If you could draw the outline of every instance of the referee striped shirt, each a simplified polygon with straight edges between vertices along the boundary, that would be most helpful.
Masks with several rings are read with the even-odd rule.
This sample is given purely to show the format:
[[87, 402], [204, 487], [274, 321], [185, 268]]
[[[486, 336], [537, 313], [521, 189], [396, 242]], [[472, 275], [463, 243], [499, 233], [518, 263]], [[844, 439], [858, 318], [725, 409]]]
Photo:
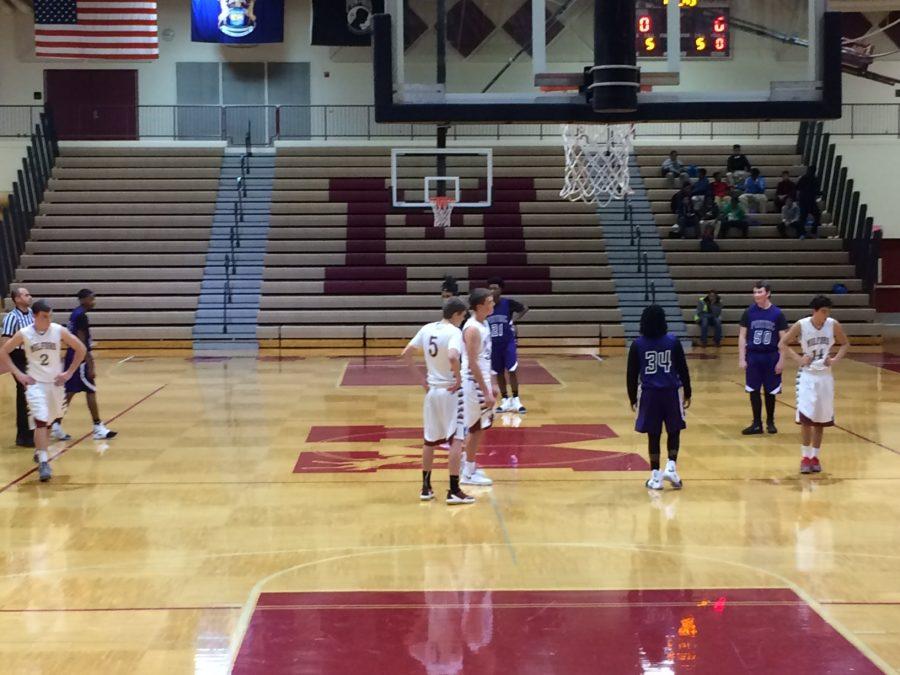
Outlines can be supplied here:
[[[3, 337], [11, 338], [20, 330], [34, 323], [34, 316], [30, 307], [27, 312], [23, 312], [17, 307], [15, 307], [5, 315], [3, 323]], [[17, 349], [21, 349], [21, 346]]]

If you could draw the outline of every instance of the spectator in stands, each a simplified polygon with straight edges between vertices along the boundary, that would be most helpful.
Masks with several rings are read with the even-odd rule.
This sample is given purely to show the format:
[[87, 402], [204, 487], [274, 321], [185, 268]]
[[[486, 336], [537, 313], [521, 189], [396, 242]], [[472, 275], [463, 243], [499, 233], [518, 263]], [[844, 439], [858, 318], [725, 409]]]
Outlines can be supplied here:
[[[672, 228], [674, 236], [687, 237], [689, 229], [693, 231], [693, 238], [699, 237], [699, 216], [694, 206], [693, 198], [690, 194], [681, 192], [682, 197], [676, 215], [676, 228]], [[689, 190], [691, 186], [686, 186]]]
[[781, 213], [781, 223], [778, 224], [778, 230], [782, 237], [787, 237], [792, 229], [797, 237], [801, 239], [805, 237], [805, 227], [801, 220], [800, 211], [799, 207], [791, 196], [787, 196], [785, 204], [782, 208]]
[[764, 214], [767, 210], [766, 183], [764, 177], [760, 175], [759, 169], [753, 168], [749, 177], [746, 178], [742, 186], [743, 192], [739, 198], [741, 204], [747, 212], [753, 212], [755, 205], [755, 210]]
[[730, 196], [726, 200], [721, 210], [721, 218], [720, 239], [727, 238], [729, 230], [734, 227], [741, 230], [745, 239], [748, 235], [748, 222], [746, 218], [746, 213], [739, 201]]
[[818, 180], [814, 167], [810, 166], [805, 173], [799, 180], [797, 184], [797, 201], [800, 212], [800, 221], [805, 226], [811, 215], [813, 220], [810, 236], [815, 239], [818, 235], [818, 229], [821, 224], [821, 212], [818, 203], [818, 199], [820, 195]]
[[797, 186], [790, 178], [790, 173], [783, 170], [781, 179], [776, 188], [775, 205], [777, 211], [781, 211], [785, 204], [788, 197], [796, 201], [796, 194]]
[[720, 217], [721, 212], [719, 207], [715, 201], [707, 201], [698, 212], [701, 230], [704, 231], [707, 227], [711, 227], [714, 233]]
[[663, 161], [661, 168], [661, 176], [668, 179], [670, 185], [675, 185], [676, 178], [680, 178], [683, 183], [688, 177], [686, 168], [678, 159], [678, 152], [672, 149], [668, 158]]
[[701, 221], [701, 227], [702, 231], [700, 243], [700, 252], [717, 252], [721, 249], [715, 240], [715, 226], [711, 224], [702, 225], [703, 221]]
[[698, 179], [693, 183], [692, 190], [692, 198], [694, 203], [694, 207], [698, 212], [703, 210], [705, 205], [712, 200], [712, 190], [710, 182], [708, 178], [706, 169], [700, 168], [698, 171]]
[[692, 192], [692, 188], [690, 183], [682, 185], [681, 189], [675, 193], [673, 195], [670, 199], [670, 212], [677, 215], [681, 207], [681, 203], [685, 197], [691, 198]]
[[708, 339], [708, 332], [711, 325], [714, 330], [714, 342], [716, 347], [720, 347], [722, 339], [722, 321], [721, 317], [722, 309], [721, 299], [715, 290], [710, 290], [706, 295], [701, 297], [698, 302], [695, 314], [695, 321], [699, 323], [701, 332], [700, 338], [702, 347], [707, 347]]
[[442, 301], [459, 295], [458, 283], [454, 277], [450, 275], [444, 277], [441, 288], [441, 293]]
[[717, 206], [721, 207], [723, 205], [725, 197], [728, 196], [731, 187], [726, 181], [722, 180], [722, 176], [721, 172], [714, 172], [714, 178], [710, 185], [713, 197]]
[[727, 177], [730, 183], [735, 186], [739, 185], [747, 178], [752, 167], [749, 159], [742, 153], [740, 144], [733, 145], [733, 153], [728, 157], [726, 165]]

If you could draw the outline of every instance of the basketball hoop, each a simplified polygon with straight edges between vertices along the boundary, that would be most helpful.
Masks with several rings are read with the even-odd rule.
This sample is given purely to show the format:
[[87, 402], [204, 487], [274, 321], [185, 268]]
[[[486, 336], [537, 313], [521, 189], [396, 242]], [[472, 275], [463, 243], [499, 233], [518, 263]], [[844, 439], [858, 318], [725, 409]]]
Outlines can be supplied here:
[[434, 216], [434, 227], [448, 228], [451, 224], [451, 219], [453, 208], [457, 200], [448, 196], [431, 196], [429, 199]]
[[571, 201], [583, 201], [604, 207], [614, 200], [621, 200], [630, 194], [629, 159], [633, 146], [634, 124], [610, 125], [584, 124], [571, 123], [563, 126], [563, 137], [566, 165], [563, 188], [559, 195]]

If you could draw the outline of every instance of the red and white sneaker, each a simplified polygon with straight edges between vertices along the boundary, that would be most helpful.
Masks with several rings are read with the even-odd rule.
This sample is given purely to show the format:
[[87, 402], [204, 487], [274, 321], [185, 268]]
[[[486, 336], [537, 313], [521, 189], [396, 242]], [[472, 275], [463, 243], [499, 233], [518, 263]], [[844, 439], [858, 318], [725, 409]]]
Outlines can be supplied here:
[[812, 468], [812, 458], [803, 457], [801, 461], [800, 468], [800, 474], [807, 474], [812, 473], [813, 469]]
[[818, 457], [814, 457], [810, 459], [810, 470], [814, 473], [818, 473], [822, 471], [822, 468]]

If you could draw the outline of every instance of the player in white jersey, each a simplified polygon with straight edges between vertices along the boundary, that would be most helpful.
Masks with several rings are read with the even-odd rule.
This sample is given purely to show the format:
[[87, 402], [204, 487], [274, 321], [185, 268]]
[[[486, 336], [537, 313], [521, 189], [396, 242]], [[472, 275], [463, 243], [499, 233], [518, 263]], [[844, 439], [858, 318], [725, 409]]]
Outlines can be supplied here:
[[[828, 297], [820, 295], [815, 297], [811, 303], [812, 315], [796, 322], [781, 340], [779, 346], [783, 352], [799, 364], [796, 385], [796, 422], [801, 425], [801, 473], [817, 473], [821, 471], [819, 456], [825, 426], [834, 426], [834, 382], [831, 367], [844, 357], [850, 347], [850, 343], [839, 322], [830, 317], [832, 302]], [[789, 345], [795, 340], [799, 340], [803, 355], [798, 354]], [[836, 343], [839, 347], [837, 353], [832, 356], [831, 351]]]
[[[20, 330], [4, 344], [0, 352], [0, 361], [26, 389], [26, 395], [35, 441], [35, 459], [38, 463], [39, 478], [43, 483], [52, 477], [47, 450], [49, 439], [48, 426], [56, 419], [63, 417], [65, 410], [65, 394], [63, 386], [73, 375], [86, 355], [86, 346], [64, 327], [51, 322], [52, 309], [45, 301], [37, 301], [32, 307], [35, 323]], [[27, 374], [23, 372], [11, 362], [10, 353], [21, 345], [27, 358]], [[71, 347], [76, 354], [68, 370], [63, 371], [61, 351], [64, 346]]]
[[450, 485], [446, 500], [448, 504], [465, 504], [475, 502], [474, 498], [464, 493], [459, 486], [463, 435], [459, 433], [459, 418], [462, 413], [461, 355], [463, 350], [462, 335], [459, 329], [466, 312], [466, 304], [460, 299], [452, 296], [443, 303], [443, 320], [423, 326], [405, 348], [400, 356], [410, 358], [414, 349], [424, 352], [427, 369], [425, 389], [426, 393], [423, 408], [423, 460], [421, 501], [429, 501], [434, 498], [431, 479], [435, 447], [449, 442], [448, 464]]
[[466, 456], [463, 466], [461, 483], [488, 487], [493, 482], [477, 466], [477, 454], [483, 431], [491, 426], [493, 412], [499, 391], [491, 373], [491, 334], [486, 319], [494, 310], [494, 295], [488, 288], [476, 288], [469, 295], [469, 305], [473, 314], [463, 326], [464, 348], [462, 362], [462, 371], [464, 395], [463, 425], [466, 435]]

